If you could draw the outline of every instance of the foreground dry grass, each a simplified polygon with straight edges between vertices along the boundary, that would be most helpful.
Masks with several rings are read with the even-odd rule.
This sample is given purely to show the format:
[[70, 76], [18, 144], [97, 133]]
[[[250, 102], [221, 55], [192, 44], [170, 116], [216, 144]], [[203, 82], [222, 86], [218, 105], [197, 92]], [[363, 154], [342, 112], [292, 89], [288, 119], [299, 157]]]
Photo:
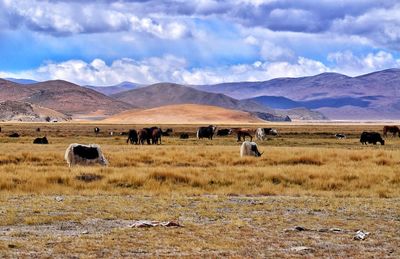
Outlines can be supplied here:
[[[204, 196], [196, 197], [174, 196], [170, 197], [117, 195], [81, 196], [65, 196], [63, 201], [56, 201], [54, 196], [19, 195], [1, 196], [1, 208], [2, 222], [6, 226], [0, 226], [0, 254], [7, 257], [100, 258], [180, 256], [191, 258], [196, 257], [218, 257], [276, 258], [305, 256], [309, 257], [352, 258], [398, 258], [400, 242], [398, 231], [400, 227], [399, 210], [394, 210], [394, 205], [399, 203], [400, 199], [342, 198], [285, 197], [279, 196], [257, 197]], [[185, 225], [180, 228], [155, 227], [151, 228], [131, 228], [132, 221], [141, 219], [160, 220], [176, 220]], [[361, 241], [353, 240], [354, 233], [360, 229], [371, 233], [366, 240]], [[311, 230], [305, 231], [286, 231], [296, 226], [301, 226]], [[307, 250], [295, 251], [300, 246], [306, 246]]]
[[69, 169], [63, 159], [64, 145], [36, 146], [29, 144], [2, 144], [3, 152], [0, 153], [0, 188], [2, 192], [18, 193], [73, 194], [77, 193], [88, 194], [108, 193], [119, 194], [131, 194], [135, 193], [154, 194], [166, 193], [203, 194], [306, 195], [315, 195], [367, 197], [400, 197], [400, 152], [395, 150], [368, 149], [350, 150], [339, 148], [279, 147], [259, 147], [265, 152], [263, 158], [239, 158], [238, 153], [239, 146], [204, 146], [200, 147], [186, 146], [124, 146], [103, 144], [102, 147], [111, 165], [107, 168], [95, 167], [77, 167]]
[[[172, 137], [164, 138], [162, 146], [126, 146], [125, 137], [107, 135], [108, 131], [124, 131], [134, 126], [114, 125], [101, 125], [103, 133], [95, 138], [92, 125], [4, 124], [0, 139], [0, 255], [13, 257], [60, 256], [68, 250], [68, 256], [86, 257], [197, 256], [280, 257], [302, 255], [321, 257], [399, 257], [400, 240], [397, 233], [400, 228], [400, 138], [388, 138], [385, 146], [361, 146], [358, 140], [359, 133], [364, 130], [380, 130], [382, 126], [368, 125], [343, 126], [339, 125], [305, 126], [277, 125], [280, 136], [259, 143], [259, 148], [265, 152], [262, 158], [239, 158], [239, 146], [233, 136], [199, 141], [193, 138], [182, 140], [178, 139], [179, 132], [190, 132], [193, 137], [195, 126], [172, 126], [177, 133]], [[100, 144], [110, 163], [109, 167], [77, 167], [69, 169], [63, 159], [65, 148], [72, 142]], [[186, 227], [174, 229], [132, 229], [127, 227], [133, 219], [180, 220]], [[314, 229], [339, 227], [344, 230], [339, 233], [311, 231], [301, 232], [285, 232], [284, 229], [299, 225]], [[352, 241], [356, 229], [363, 229], [373, 234], [364, 241]], [[34, 136], [48, 135], [50, 145], [31, 145]], [[310, 246], [312, 251], [298, 253], [290, 249], [296, 246]], [[8, 138], [7, 134], [16, 130], [24, 136], [19, 139]], [[336, 140], [332, 135], [339, 132], [347, 133], [348, 139]], [[54, 195], [64, 195], [64, 202], [54, 202]], [[41, 132], [34, 131], [39, 125]]]

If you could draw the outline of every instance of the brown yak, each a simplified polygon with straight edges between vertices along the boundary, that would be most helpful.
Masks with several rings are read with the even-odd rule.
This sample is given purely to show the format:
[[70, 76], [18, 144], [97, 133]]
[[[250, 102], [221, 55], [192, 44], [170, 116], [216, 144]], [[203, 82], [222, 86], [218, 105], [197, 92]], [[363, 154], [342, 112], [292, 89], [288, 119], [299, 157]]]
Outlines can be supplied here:
[[384, 137], [387, 137], [387, 133], [389, 132], [393, 134], [393, 137], [396, 136], [397, 133], [400, 138], [400, 130], [398, 126], [384, 126], [383, 129], [383, 133]]

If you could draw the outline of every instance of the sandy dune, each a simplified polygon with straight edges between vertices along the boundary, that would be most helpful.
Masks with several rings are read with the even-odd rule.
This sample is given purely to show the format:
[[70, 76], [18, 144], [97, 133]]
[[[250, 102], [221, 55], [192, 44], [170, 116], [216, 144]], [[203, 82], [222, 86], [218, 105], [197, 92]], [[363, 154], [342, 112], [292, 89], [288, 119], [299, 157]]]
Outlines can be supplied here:
[[101, 122], [109, 123], [150, 124], [148, 123], [166, 124], [178, 124], [182, 123], [186, 124], [197, 123], [211, 124], [232, 123], [259, 123], [266, 122], [253, 116], [246, 112], [221, 108], [222, 107], [192, 104], [182, 104], [178, 105], [171, 105], [148, 109], [142, 110], [132, 110], [123, 112], [110, 117]]

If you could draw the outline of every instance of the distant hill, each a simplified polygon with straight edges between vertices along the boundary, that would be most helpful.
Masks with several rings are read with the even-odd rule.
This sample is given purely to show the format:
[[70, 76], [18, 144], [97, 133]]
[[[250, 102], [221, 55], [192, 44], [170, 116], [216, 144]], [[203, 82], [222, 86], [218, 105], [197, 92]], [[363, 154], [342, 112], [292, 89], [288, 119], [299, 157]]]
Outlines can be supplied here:
[[[285, 119], [288, 114], [290, 118], [291, 111], [278, 112], [262, 104], [249, 100], [238, 100], [222, 94], [211, 93], [194, 89], [193, 88], [181, 85], [169, 83], [160, 83], [112, 95], [112, 97], [121, 101], [132, 104], [136, 107], [149, 108], [175, 104], [195, 104], [217, 106], [225, 108], [253, 112], [260, 115], [264, 120], [269, 115], [271, 120], [276, 120], [281, 121]], [[305, 110], [306, 116], [313, 116], [309, 111]], [[313, 119], [319, 119], [324, 116], [321, 115]], [[263, 112], [266, 116], [261, 115]]]
[[123, 82], [121, 83], [116, 85], [108, 86], [83, 86], [85, 87], [96, 91], [108, 96], [122, 92], [130, 90], [135, 89], [141, 86], [142, 85], [134, 83], [128, 82]]
[[68, 115], [81, 114], [85, 114], [101, 110], [106, 114], [114, 114], [132, 108], [132, 105], [116, 100], [97, 92], [66, 81], [58, 80], [49, 81], [26, 85], [19, 84], [6, 80], [0, 79], [0, 101], [5, 101], [9, 100], [26, 102], [49, 108]]
[[28, 103], [15, 101], [6, 101], [4, 102], [0, 102], [0, 121], [14, 121], [33, 122], [58, 121], [65, 121], [70, 119], [70, 117], [56, 111]]
[[[314, 76], [297, 78], [279, 78], [261, 82], [248, 82], [228, 83], [215, 85], [197, 86], [196, 89], [217, 93], [222, 93], [235, 98], [247, 99], [255, 101], [254, 97], [259, 98], [258, 103], [275, 108], [279, 106], [284, 109], [297, 107], [304, 107], [322, 112], [326, 116], [331, 119], [400, 119], [400, 69], [389, 69], [355, 77], [349, 77], [341, 74], [333, 73], [325, 73]], [[261, 96], [270, 96], [266, 98]], [[284, 98], [279, 100], [280, 96]], [[354, 107], [354, 113], [351, 112]]]
[[267, 105], [275, 109], [291, 109], [295, 108], [304, 107], [300, 102], [297, 102], [285, 97], [281, 96], [259, 96], [252, 98], [246, 99], [244, 100], [248, 100], [256, 102], [263, 105]]
[[280, 96], [260, 96], [258, 97], [250, 98], [245, 100], [250, 100], [259, 103], [263, 105], [268, 105], [272, 108], [279, 109], [291, 109], [303, 107], [310, 109], [317, 109], [325, 107], [330, 107], [337, 108], [349, 105], [359, 107], [368, 107], [371, 100], [375, 100], [384, 96], [363, 96], [358, 98], [352, 97], [342, 97], [322, 98], [314, 99], [306, 101], [296, 101]]
[[252, 123], [264, 123], [264, 121], [246, 112], [234, 110], [213, 106], [193, 104], [182, 104], [178, 105], [170, 105], [147, 109], [126, 111], [112, 116], [102, 121], [105, 123], [116, 123], [139, 124], [206, 124], [204, 125], [213, 124], [229, 124]]
[[181, 85], [170, 83], [160, 83], [112, 95], [112, 97], [124, 102], [129, 103], [137, 107], [148, 108], [156, 107], [173, 104], [199, 104], [217, 106], [233, 109], [238, 109], [240, 110], [245, 109], [251, 111], [258, 111], [273, 112], [273, 110], [251, 101], [240, 101], [222, 94], [209, 93]]

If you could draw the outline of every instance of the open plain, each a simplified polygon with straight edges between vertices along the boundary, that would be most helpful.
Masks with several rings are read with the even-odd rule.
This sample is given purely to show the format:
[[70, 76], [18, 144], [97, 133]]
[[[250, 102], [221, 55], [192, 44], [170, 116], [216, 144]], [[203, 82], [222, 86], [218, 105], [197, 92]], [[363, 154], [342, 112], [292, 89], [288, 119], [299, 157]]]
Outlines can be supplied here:
[[[313, 257], [398, 258], [400, 254], [400, 137], [387, 137], [385, 145], [362, 146], [358, 139], [363, 130], [382, 132], [382, 124], [270, 124], [262, 126], [276, 128], [280, 135], [257, 142], [264, 155], [260, 158], [239, 158], [239, 145], [235, 136], [216, 137], [212, 140], [194, 138], [197, 125], [163, 125], [162, 129], [173, 128], [172, 136], [162, 138], [162, 145], [127, 145], [125, 137], [118, 134], [132, 128], [139, 129], [146, 125], [112, 125], [61, 123], [18, 123], [2, 123], [0, 137], [0, 257], [49, 257], [76, 258], [161, 257], [291, 257], [302, 256]], [[95, 143], [100, 145], [110, 165], [105, 168], [98, 166], [68, 168], [64, 158], [64, 151], [70, 143]], [[183, 227], [131, 228], [135, 220], [178, 221]], [[33, 138], [47, 135], [50, 145], [32, 145]], [[369, 232], [365, 240], [353, 240], [357, 230]], [[186, 140], [178, 139], [181, 132], [187, 132], [191, 136]], [[344, 133], [348, 138], [336, 140], [335, 133]], [[8, 138], [12, 132], [20, 132], [21, 138]], [[95, 125], [102, 130], [97, 137], [93, 131]], [[259, 126], [254, 124], [244, 126], [255, 128]], [[244, 125], [225, 125], [221, 128]], [[116, 133], [110, 137], [109, 131]]]

